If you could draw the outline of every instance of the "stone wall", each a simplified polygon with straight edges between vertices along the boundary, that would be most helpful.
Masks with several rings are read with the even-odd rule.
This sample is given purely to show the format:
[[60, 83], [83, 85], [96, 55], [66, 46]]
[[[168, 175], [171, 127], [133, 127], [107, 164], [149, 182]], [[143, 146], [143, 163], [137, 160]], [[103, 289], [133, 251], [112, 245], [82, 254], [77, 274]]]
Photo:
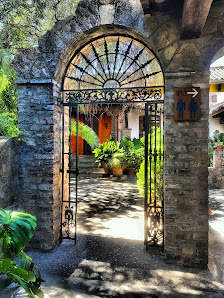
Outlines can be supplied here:
[[19, 189], [19, 168], [18, 147], [18, 143], [15, 138], [0, 137], [0, 208], [6, 208], [13, 209], [19, 207], [19, 199], [18, 195]]
[[209, 189], [223, 189], [224, 187], [224, 152], [223, 150], [221, 151], [214, 150], [213, 157], [213, 167], [209, 167], [209, 180], [208, 178], [209, 185]]
[[43, 82], [24, 84], [19, 85], [19, 123], [22, 134], [23, 143], [20, 156], [21, 178], [21, 200], [23, 203], [23, 210], [36, 216], [37, 218], [37, 227], [35, 232], [35, 236], [32, 240], [33, 248], [52, 249], [60, 242], [60, 213], [61, 207], [60, 200], [61, 178], [60, 180], [61, 156], [61, 110], [58, 106], [58, 98], [57, 86], [50, 82]]
[[[194, 76], [175, 78], [176, 79], [167, 78], [166, 85], [166, 99], [168, 103], [165, 113], [165, 168], [164, 172], [165, 178], [165, 244], [165, 254], [168, 262], [177, 262], [186, 265], [206, 267], [208, 254], [208, 144], [208, 114], [209, 110], [208, 101], [209, 92], [208, 75], [204, 74], [204, 85], [201, 77]], [[201, 87], [201, 117], [200, 121], [190, 122], [186, 121], [182, 122], [174, 122], [173, 118], [174, 96], [174, 91], [173, 86], [180, 87], [188, 86], [192, 84]]]
[[[21, 154], [21, 162], [23, 187], [21, 192], [25, 208], [38, 217], [38, 226], [35, 239], [39, 247], [48, 249], [54, 247], [60, 240], [60, 221], [61, 177], [60, 173], [61, 163], [60, 151], [61, 145], [61, 118], [62, 108], [60, 104], [60, 89], [63, 83], [63, 76], [70, 59], [78, 49], [92, 38], [103, 34], [116, 33], [128, 34], [138, 38], [148, 44], [156, 53], [162, 65], [166, 79], [165, 110], [165, 166], [164, 170], [165, 180], [165, 256], [167, 261], [177, 262], [181, 264], [205, 267], [207, 263], [208, 221], [208, 144], [209, 67], [213, 57], [224, 45], [224, 2], [215, 2], [212, 6], [201, 38], [190, 40], [180, 40], [181, 22], [181, 17], [177, 15], [144, 15], [140, 1], [136, 0], [100, 1], [96, 0], [83, 0], [79, 2], [76, 14], [58, 23], [40, 39], [38, 47], [20, 51], [15, 59], [19, 88], [20, 129], [24, 131], [24, 148]], [[173, 122], [174, 91], [174, 87], [194, 87], [201, 87], [201, 116], [199, 121], [193, 122]], [[104, 18], [107, 13], [110, 18]]]

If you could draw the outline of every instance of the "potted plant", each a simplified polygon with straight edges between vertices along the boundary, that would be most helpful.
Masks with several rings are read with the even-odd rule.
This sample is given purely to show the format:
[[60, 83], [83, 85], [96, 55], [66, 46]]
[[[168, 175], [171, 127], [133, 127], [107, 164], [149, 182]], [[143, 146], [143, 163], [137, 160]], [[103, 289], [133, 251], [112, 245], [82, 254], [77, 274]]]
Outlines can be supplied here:
[[127, 151], [125, 155], [127, 166], [127, 167], [126, 171], [127, 175], [134, 175], [136, 171], [137, 170], [139, 169], [141, 164], [143, 160], [143, 151], [139, 149], [132, 148], [128, 152]]
[[117, 152], [122, 152], [122, 149], [119, 148], [119, 142], [118, 142], [111, 139], [103, 143], [99, 144], [99, 146], [93, 150], [93, 152], [95, 155], [95, 161], [98, 165], [99, 167], [101, 166], [103, 167], [106, 174], [110, 174], [113, 172], [108, 164], [108, 161], [111, 159], [113, 154]]
[[110, 159], [109, 158], [108, 164], [111, 168], [113, 173], [113, 176], [121, 176], [123, 175], [123, 171], [126, 166], [126, 162], [125, 155], [124, 151], [121, 149], [119, 149], [123, 151], [124, 152], [118, 152], [114, 153]]
[[132, 142], [130, 138], [126, 137], [121, 141], [120, 146], [124, 149], [125, 153], [125, 156], [127, 167], [125, 170], [126, 174], [130, 176], [135, 174], [135, 171], [139, 169], [141, 164], [143, 160], [144, 152], [144, 147], [142, 143], [139, 139], [134, 139]]
[[216, 147], [218, 151], [222, 151], [223, 146], [223, 142], [219, 141], [218, 141], [216, 142], [215, 143], [215, 147]]

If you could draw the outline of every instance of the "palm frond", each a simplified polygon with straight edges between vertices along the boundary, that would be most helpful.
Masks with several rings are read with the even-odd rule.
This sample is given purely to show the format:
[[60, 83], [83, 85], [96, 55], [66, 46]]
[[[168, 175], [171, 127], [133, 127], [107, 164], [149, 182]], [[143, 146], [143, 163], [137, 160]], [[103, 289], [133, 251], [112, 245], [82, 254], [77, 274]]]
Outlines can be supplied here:
[[[90, 146], [93, 149], [98, 146], [99, 141], [98, 138], [98, 137], [94, 131], [88, 126], [80, 122], [78, 122], [78, 136], [81, 136]], [[72, 120], [71, 123], [71, 134], [73, 135], [77, 135], [76, 125], [76, 121], [74, 120]]]

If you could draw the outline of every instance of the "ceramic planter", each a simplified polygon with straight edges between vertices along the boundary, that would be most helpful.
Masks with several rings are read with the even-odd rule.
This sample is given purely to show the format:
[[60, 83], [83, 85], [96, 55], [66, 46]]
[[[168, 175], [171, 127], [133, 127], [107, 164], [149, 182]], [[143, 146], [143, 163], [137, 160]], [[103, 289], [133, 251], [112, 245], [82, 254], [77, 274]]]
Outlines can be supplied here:
[[120, 167], [116, 167], [112, 168], [113, 174], [113, 176], [122, 176], [123, 175], [123, 171], [124, 167], [122, 166]]
[[107, 163], [103, 162], [102, 163], [102, 164], [105, 174], [112, 174], [112, 170], [108, 165]]

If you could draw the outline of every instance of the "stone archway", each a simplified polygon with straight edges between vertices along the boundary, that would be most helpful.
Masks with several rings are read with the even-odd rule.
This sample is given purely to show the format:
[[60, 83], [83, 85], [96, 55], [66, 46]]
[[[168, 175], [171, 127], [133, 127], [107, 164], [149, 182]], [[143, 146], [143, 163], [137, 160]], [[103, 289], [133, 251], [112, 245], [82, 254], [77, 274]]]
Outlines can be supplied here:
[[[135, 38], [127, 28], [122, 28], [122, 34], [119, 26], [111, 26], [111, 32], [108, 32], [108, 28], [103, 30], [93, 30], [94, 36], [87, 39], [83, 39], [83, 44], [74, 53], [65, 69], [62, 86], [62, 93], [64, 109], [63, 126], [63, 144], [62, 149], [63, 167], [62, 167], [63, 179], [63, 214], [64, 237], [76, 240], [76, 235], [77, 224], [76, 224], [78, 193], [78, 152], [76, 152], [76, 168], [75, 172], [76, 176], [76, 183], [75, 200], [71, 198], [71, 169], [69, 157], [71, 153], [69, 145], [70, 141], [68, 134], [71, 119], [72, 111], [76, 104], [87, 105], [106, 105], [116, 104], [117, 113], [119, 113], [118, 105], [127, 104], [140, 104], [144, 106], [146, 118], [145, 127], [150, 127], [151, 132], [159, 126], [156, 135], [154, 147], [152, 149], [152, 140], [148, 141], [148, 137], [147, 128], [144, 129], [147, 136], [145, 139], [145, 146], [151, 146], [145, 155], [145, 174], [148, 178], [148, 166], [148, 162], [150, 170], [154, 162], [160, 165], [160, 175], [155, 168], [154, 175], [155, 179], [150, 179], [149, 187], [145, 187], [145, 233], [145, 245], [163, 245], [163, 213], [162, 164], [163, 157], [162, 142], [162, 114], [164, 99], [164, 75], [160, 62], [155, 53], [150, 47], [149, 43], [143, 41], [140, 35], [135, 32]], [[153, 195], [152, 186], [156, 189], [156, 180], [161, 187], [158, 191], [158, 197]], [[64, 215], [69, 210], [72, 215], [70, 219]], [[148, 152], [155, 152], [154, 157], [148, 158]], [[79, 116], [77, 114], [78, 106], [76, 106], [76, 120]], [[110, 105], [110, 111], [113, 112], [114, 108]], [[160, 144], [156, 142], [156, 138], [160, 140]], [[158, 227], [153, 230], [153, 226]], [[75, 230], [74, 234], [70, 231]], [[78, 148], [78, 142], [75, 147]], [[161, 202], [157, 202], [158, 198]], [[73, 225], [73, 229], [69, 228]], [[117, 141], [117, 134], [115, 138]], [[150, 178], [152, 174], [150, 171]]]
[[[208, 226], [208, 187], [207, 178], [208, 172], [207, 155], [209, 75], [208, 70], [213, 52], [214, 42], [220, 49], [224, 44], [222, 31], [212, 32], [205, 32], [203, 37], [195, 40], [180, 40], [180, 20], [169, 15], [156, 17], [144, 14], [139, 0], [131, 1], [118, 0], [115, 7], [113, 3], [107, 4], [103, 1], [86, 0], [79, 3], [76, 15], [60, 22], [40, 39], [38, 47], [20, 51], [15, 60], [15, 67], [17, 72], [19, 92], [19, 106], [20, 128], [23, 134], [23, 143], [20, 156], [20, 174], [21, 188], [20, 197], [23, 209], [37, 216], [38, 226], [33, 243], [37, 247], [43, 249], [52, 249], [61, 242], [60, 226], [61, 220], [61, 124], [62, 118], [61, 95], [61, 86], [62, 78], [66, 65], [76, 49], [87, 39], [101, 32], [113, 30], [125, 32], [140, 36], [152, 45], [156, 51], [165, 73], [166, 81], [165, 128], [166, 137], [165, 142], [165, 211], [166, 215], [165, 236], [165, 258], [169, 261], [183, 264], [203, 267], [207, 266]], [[174, 93], [174, 87], [188, 87], [195, 86], [201, 88], [201, 115], [199, 121], [191, 123], [187, 122], [180, 123], [173, 121]], [[105, 20], [104, 16], [111, 9], [112, 13], [109, 19], [109, 24], [104, 24]], [[222, 19], [216, 19], [223, 23]]]

